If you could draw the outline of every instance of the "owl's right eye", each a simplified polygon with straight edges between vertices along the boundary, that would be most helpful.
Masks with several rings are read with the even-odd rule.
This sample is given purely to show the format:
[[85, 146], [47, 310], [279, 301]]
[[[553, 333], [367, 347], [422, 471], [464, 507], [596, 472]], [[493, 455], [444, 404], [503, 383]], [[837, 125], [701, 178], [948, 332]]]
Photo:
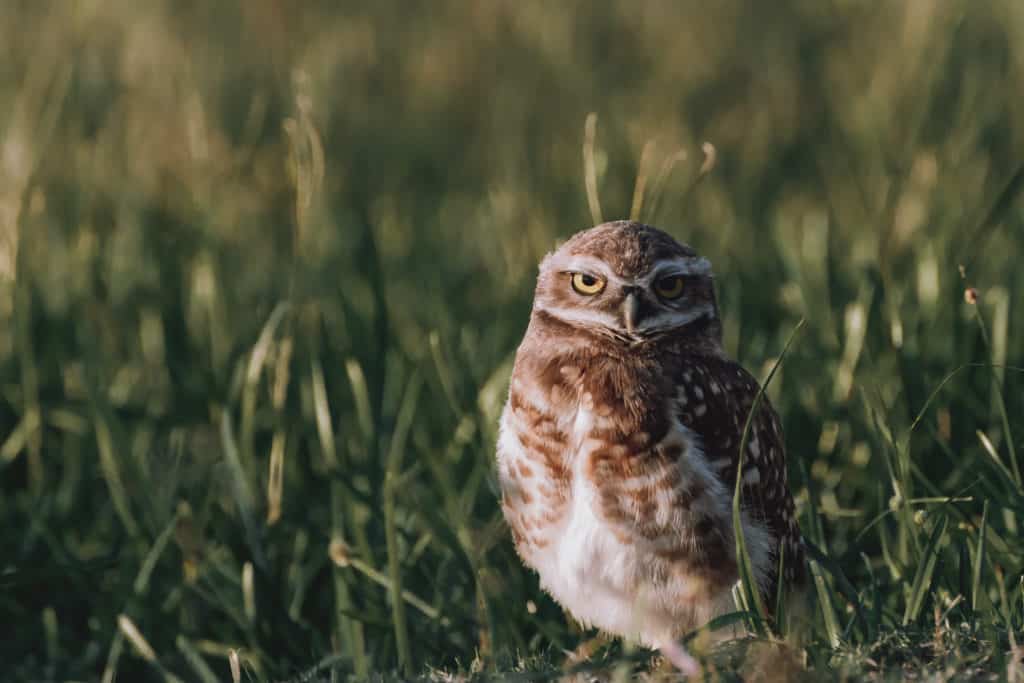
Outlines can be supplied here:
[[596, 295], [604, 289], [605, 281], [598, 277], [585, 273], [572, 273], [571, 278], [571, 283], [573, 290], [582, 295], [589, 296]]

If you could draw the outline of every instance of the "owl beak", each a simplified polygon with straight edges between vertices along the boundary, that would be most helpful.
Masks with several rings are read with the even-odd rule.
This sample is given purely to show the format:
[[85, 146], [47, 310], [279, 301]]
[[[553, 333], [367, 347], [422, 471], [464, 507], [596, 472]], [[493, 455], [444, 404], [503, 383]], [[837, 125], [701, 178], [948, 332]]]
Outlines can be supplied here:
[[639, 321], [639, 307], [640, 303], [639, 298], [635, 292], [629, 292], [623, 301], [622, 306], [622, 312], [624, 324], [626, 329], [629, 334], [633, 334]]

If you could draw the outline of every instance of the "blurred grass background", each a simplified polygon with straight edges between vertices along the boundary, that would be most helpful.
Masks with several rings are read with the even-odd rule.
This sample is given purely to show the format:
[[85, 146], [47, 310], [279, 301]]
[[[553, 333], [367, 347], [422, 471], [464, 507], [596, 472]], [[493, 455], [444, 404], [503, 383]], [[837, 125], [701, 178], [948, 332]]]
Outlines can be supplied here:
[[[0, 660], [9, 679], [226, 680], [233, 650], [245, 676], [256, 680], [487, 671], [550, 673], [581, 637], [516, 560], [498, 510], [491, 465], [496, 424], [515, 347], [526, 325], [537, 260], [559, 240], [592, 223], [583, 168], [584, 120], [596, 113], [593, 166], [605, 219], [630, 215], [638, 176], [647, 187], [636, 213], [705, 253], [716, 266], [727, 349], [763, 377], [799, 318], [809, 321], [769, 392], [786, 425], [791, 477], [805, 533], [832, 558], [818, 573], [812, 622], [798, 656], [816, 677], [933, 671], [1019, 676], [1024, 619], [1024, 495], [1019, 468], [1023, 366], [1024, 212], [1014, 201], [1024, 178], [1024, 5], [1018, 2], [628, 2], [198, 2], [94, 0], [50, 4], [11, 0], [0, 11], [0, 284]], [[716, 146], [717, 168], [693, 189], [705, 140]], [[978, 287], [977, 305], [965, 304], [966, 285]]]

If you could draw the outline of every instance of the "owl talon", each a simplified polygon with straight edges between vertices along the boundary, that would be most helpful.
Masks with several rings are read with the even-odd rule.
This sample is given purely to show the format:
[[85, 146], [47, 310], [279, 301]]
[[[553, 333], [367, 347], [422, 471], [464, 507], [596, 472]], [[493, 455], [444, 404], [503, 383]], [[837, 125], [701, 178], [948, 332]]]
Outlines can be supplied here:
[[610, 642], [610, 638], [607, 634], [599, 633], [594, 637], [589, 639], [578, 645], [576, 649], [571, 651], [565, 651], [566, 657], [563, 664], [563, 668], [570, 668], [576, 665], [589, 660], [602, 648]]

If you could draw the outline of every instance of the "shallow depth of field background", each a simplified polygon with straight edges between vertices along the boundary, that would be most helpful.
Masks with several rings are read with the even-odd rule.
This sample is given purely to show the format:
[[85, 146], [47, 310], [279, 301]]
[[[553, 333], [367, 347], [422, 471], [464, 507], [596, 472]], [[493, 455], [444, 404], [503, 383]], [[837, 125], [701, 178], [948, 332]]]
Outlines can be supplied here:
[[[597, 114], [592, 164], [604, 219], [630, 216], [638, 174], [646, 187], [638, 215], [698, 249], [715, 263], [727, 350], [763, 378], [801, 317], [808, 321], [768, 391], [785, 424], [792, 482], [805, 533], [835, 561], [822, 574], [798, 658], [817, 677], [931, 671], [1015, 675], [1024, 613], [1024, 496], [1018, 464], [1024, 450], [1024, 363], [1024, 205], [1016, 200], [1024, 175], [1024, 5], [1017, 2], [573, 2], [202, 2], [93, 0], [70, 3], [6, 2], [0, 12], [0, 622], [0, 659], [7, 679], [229, 680], [229, 651], [237, 650], [244, 680], [462, 672], [554, 671], [582, 638], [515, 557], [497, 505], [491, 453], [513, 352], [527, 321], [537, 260], [559, 240], [592, 223], [583, 160], [586, 116]], [[717, 167], [694, 188], [705, 140], [717, 149]], [[718, 668], [755, 666], [756, 647]], [[978, 288], [977, 305], [964, 302], [967, 285]]]

